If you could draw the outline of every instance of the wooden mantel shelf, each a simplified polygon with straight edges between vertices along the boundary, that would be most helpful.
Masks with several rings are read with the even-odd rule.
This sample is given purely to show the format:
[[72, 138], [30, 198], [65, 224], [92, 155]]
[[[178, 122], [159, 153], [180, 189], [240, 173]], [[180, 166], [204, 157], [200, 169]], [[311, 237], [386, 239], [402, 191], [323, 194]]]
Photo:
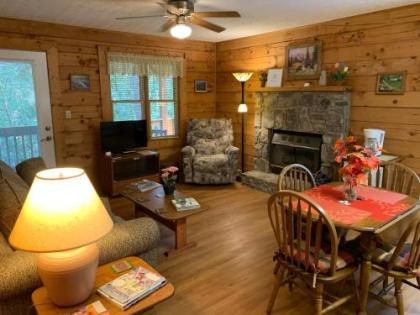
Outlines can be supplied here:
[[318, 86], [300, 87], [286, 86], [284, 87], [267, 87], [256, 90], [256, 92], [347, 92], [352, 90], [352, 86]]

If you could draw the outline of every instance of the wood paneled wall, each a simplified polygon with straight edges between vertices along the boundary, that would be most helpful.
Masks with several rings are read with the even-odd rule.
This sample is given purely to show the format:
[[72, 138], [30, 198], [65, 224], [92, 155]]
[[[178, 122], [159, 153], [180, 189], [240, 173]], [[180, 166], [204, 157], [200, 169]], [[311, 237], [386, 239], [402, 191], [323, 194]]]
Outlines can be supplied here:
[[[215, 44], [201, 41], [182, 41], [174, 39], [84, 28], [37, 22], [0, 18], [0, 49], [13, 49], [46, 51], [48, 58], [55, 142], [58, 165], [83, 167], [94, 180], [97, 172], [99, 145], [98, 125], [103, 116], [101, 94], [99, 63], [99, 54], [103, 48], [125, 51], [135, 50], [147, 53], [167, 55], [173, 53], [183, 55], [186, 61], [186, 75], [183, 81], [184, 86], [180, 111], [180, 119], [181, 133], [179, 139], [157, 140], [149, 141], [149, 147], [158, 149], [163, 160], [171, 161], [178, 161], [180, 149], [184, 141], [184, 128], [187, 118], [201, 118], [215, 116]], [[69, 74], [89, 74], [91, 82], [91, 90], [87, 92], [79, 92], [70, 90]], [[195, 79], [204, 79], [208, 81], [210, 89], [210, 93], [194, 93], [194, 83]], [[65, 110], [72, 110], [72, 119], [65, 119], [64, 114]]]
[[[232, 118], [234, 122], [236, 146], [240, 146], [240, 115], [236, 112], [240, 97], [240, 85], [230, 73], [237, 71], [244, 70], [257, 72], [246, 85], [246, 100], [249, 106], [249, 111], [246, 117], [246, 162], [248, 170], [253, 167], [254, 116], [255, 106], [254, 91], [259, 89], [258, 71], [274, 67], [284, 67], [285, 46], [290, 43], [317, 39], [323, 42], [322, 60], [324, 69], [330, 68], [338, 61], [348, 62], [351, 73], [348, 82], [353, 88], [353, 96], [351, 114], [351, 131], [355, 134], [361, 136], [364, 128], [370, 127], [386, 129], [385, 150], [406, 157], [404, 163], [420, 172], [420, 5], [413, 5], [312, 25], [223, 42], [217, 43], [217, 82], [216, 109], [218, 115]], [[408, 71], [405, 95], [375, 95], [377, 73], [387, 71]], [[297, 85], [302, 86], [303, 81], [290, 81], [282, 83], [287, 86]], [[311, 81], [313, 85], [317, 85], [318, 81]]]

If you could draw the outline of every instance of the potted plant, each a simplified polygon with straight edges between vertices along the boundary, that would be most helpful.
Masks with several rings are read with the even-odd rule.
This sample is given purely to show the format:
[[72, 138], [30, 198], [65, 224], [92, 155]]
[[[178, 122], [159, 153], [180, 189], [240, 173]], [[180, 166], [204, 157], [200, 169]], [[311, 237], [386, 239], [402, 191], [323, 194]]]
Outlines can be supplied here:
[[357, 188], [361, 183], [365, 183], [367, 179], [366, 175], [370, 170], [375, 169], [379, 166], [380, 160], [377, 158], [372, 150], [368, 148], [358, 144], [356, 138], [353, 136], [349, 136], [345, 139], [338, 139], [335, 144], [334, 149], [336, 156], [335, 161], [340, 164], [343, 163], [343, 166], [339, 169], [339, 173], [343, 176], [344, 184], [344, 195], [346, 200], [350, 202], [357, 199]]
[[335, 85], [345, 85], [347, 76], [349, 75], [349, 68], [346, 63], [340, 62], [339, 62], [334, 65], [334, 70], [330, 72], [330, 78]]
[[178, 177], [177, 173], [179, 169], [177, 167], [173, 166], [168, 166], [170, 167], [161, 170], [161, 173], [160, 178], [166, 195], [171, 195], [174, 193], [176, 186], [176, 182]]
[[267, 81], [268, 73], [267, 71], [260, 71], [259, 74], [259, 80], [261, 84], [261, 87], [265, 87]]

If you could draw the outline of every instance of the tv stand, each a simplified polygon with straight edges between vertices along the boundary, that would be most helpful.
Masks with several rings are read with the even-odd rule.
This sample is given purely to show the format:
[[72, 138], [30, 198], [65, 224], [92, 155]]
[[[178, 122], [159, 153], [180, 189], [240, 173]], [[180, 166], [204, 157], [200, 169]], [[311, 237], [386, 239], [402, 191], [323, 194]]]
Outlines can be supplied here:
[[119, 154], [112, 154], [111, 156], [107, 156], [103, 153], [100, 160], [100, 170], [101, 190], [109, 196], [117, 196], [122, 190], [126, 186], [132, 182], [138, 181], [142, 179], [153, 178], [155, 179], [159, 172], [159, 153], [152, 150], [140, 150], [138, 151], [126, 152]]
[[126, 150], [128, 151], [124, 151], [121, 153], [125, 155], [126, 154], [134, 153], [137, 153], [137, 151], [133, 150]]

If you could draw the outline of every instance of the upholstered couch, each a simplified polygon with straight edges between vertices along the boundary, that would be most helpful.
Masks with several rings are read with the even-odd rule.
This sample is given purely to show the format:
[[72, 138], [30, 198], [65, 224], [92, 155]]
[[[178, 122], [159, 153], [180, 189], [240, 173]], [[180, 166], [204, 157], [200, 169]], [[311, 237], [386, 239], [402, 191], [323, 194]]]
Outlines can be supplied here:
[[[16, 167], [23, 178], [19, 176], [8, 166], [0, 160], [0, 293], [0, 315], [9, 315], [30, 314], [31, 308], [30, 296], [33, 290], [42, 285], [36, 270], [36, 260], [34, 254], [12, 249], [7, 240], [29, 188], [36, 171], [45, 167], [41, 159], [33, 159]], [[140, 218], [126, 221], [113, 214], [106, 199], [102, 199], [114, 222], [114, 226], [111, 232], [98, 241], [100, 252], [100, 265], [104, 264], [122, 257], [135, 255], [141, 257], [150, 263], [156, 266], [157, 252], [156, 248], [159, 237], [159, 230], [156, 222], [149, 218]]]
[[182, 159], [183, 163], [184, 179], [186, 183], [207, 184], [223, 184], [232, 183], [236, 180], [238, 165], [238, 157], [239, 149], [233, 146], [233, 131], [231, 119], [192, 119], [188, 122], [187, 139], [187, 146], [182, 149]]

